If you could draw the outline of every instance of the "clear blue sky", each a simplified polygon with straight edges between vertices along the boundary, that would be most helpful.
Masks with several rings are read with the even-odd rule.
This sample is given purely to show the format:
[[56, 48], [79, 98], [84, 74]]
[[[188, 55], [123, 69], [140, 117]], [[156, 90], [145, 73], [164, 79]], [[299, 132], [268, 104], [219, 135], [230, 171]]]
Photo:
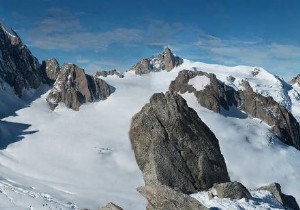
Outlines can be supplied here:
[[247, 65], [260, 66], [280, 76], [290, 78], [293, 74], [300, 73], [300, 1], [296, 0], [190, 0], [183, 1], [175, 0], [154, 0], [148, 1], [126, 0], [87, 0], [83, 1], [65, 0], [0, 0], [0, 19], [15, 30], [39, 60], [54, 57], [58, 59], [60, 63], [69, 62], [78, 64], [90, 72], [100, 69], [106, 69], [117, 68], [123, 71], [127, 69], [139, 59], [161, 52], [165, 46], [170, 46], [177, 55], [191, 60], [228, 65]]

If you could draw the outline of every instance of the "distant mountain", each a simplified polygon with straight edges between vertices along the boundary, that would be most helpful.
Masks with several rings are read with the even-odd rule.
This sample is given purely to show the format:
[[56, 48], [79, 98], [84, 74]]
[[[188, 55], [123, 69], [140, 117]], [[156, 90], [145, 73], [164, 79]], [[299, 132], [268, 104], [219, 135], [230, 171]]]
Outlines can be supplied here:
[[131, 67], [130, 71], [134, 72], [134, 73], [139, 75], [146, 74], [153, 71], [155, 72], [165, 70], [170, 71], [175, 67], [179, 66], [183, 63], [183, 59], [173, 54], [171, 50], [169, 48], [165, 48], [164, 52], [154, 57], [154, 56], [147, 58], [145, 58], [141, 60]]

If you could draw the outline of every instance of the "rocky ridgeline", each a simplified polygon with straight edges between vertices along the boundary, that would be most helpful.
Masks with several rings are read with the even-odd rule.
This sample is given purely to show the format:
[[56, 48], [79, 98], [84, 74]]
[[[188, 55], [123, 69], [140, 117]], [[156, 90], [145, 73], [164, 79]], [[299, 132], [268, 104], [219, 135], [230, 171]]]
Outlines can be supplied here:
[[140, 75], [149, 73], [153, 71], [154, 72], [165, 70], [170, 71], [175, 67], [179, 66], [183, 63], [183, 59], [179, 57], [174, 55], [169, 48], [165, 48], [165, 49], [164, 53], [160, 54], [159, 55], [155, 57], [145, 58], [140, 61], [131, 67], [130, 71], [132, 71], [136, 74]]
[[15, 92], [18, 96], [22, 96], [24, 89], [36, 89], [41, 85], [42, 81], [42, 77], [39, 70], [39, 63], [37, 59], [33, 56], [29, 50], [26, 45], [24, 45], [18, 35], [12, 30], [7, 28], [0, 22], [0, 81], [5, 82], [14, 88]]
[[64, 64], [61, 69], [52, 89], [47, 97], [47, 101], [51, 109], [55, 109], [57, 105], [61, 102], [65, 104], [68, 107], [74, 110], [79, 110], [80, 105], [84, 103], [91, 102], [97, 100], [103, 100], [107, 98], [114, 90], [114, 88], [106, 83], [104, 80], [85, 74], [84, 70], [74, 64]]
[[[195, 199], [189, 196], [188, 194], [200, 191], [208, 191], [208, 196], [211, 200], [216, 196], [220, 198], [241, 199], [241, 198], [252, 199], [251, 194], [247, 188], [238, 182], [230, 182], [225, 162], [220, 150], [218, 140], [208, 127], [203, 123], [194, 110], [189, 107], [184, 99], [177, 93], [173, 91], [165, 93], [156, 93], [150, 99], [150, 103], [147, 103], [132, 119], [129, 134], [131, 142], [135, 155], [137, 163], [144, 176], [145, 186], [137, 189], [148, 201], [147, 210], [200, 210], [208, 209]], [[294, 197], [282, 194], [279, 183], [269, 185], [258, 190], [269, 190], [274, 196], [283, 206], [288, 208], [299, 209], [298, 205]]]
[[41, 65], [37, 59], [33, 56], [28, 48], [23, 43], [17, 34], [13, 30], [6, 28], [0, 21], [0, 83], [4, 82], [13, 87], [16, 94], [20, 97], [22, 96], [24, 90], [35, 89], [39, 88], [41, 84], [45, 84], [52, 85], [56, 79], [60, 70], [58, 62], [54, 59], [50, 59], [43, 61]]
[[116, 76], [120, 78], [124, 78], [124, 75], [120, 72], [115, 69], [107, 71], [104, 70], [102, 71], [97, 71], [94, 75], [94, 77], [103, 77], [112, 76]]
[[[200, 105], [216, 112], [220, 112], [222, 107], [223, 109], [228, 110], [230, 106], [234, 106], [251, 116], [262, 120], [272, 127], [273, 132], [278, 136], [280, 140], [289, 145], [293, 146], [299, 150], [300, 150], [300, 131], [299, 124], [292, 114], [284, 107], [276, 102], [272, 97], [265, 97], [253, 91], [253, 90], [247, 81], [243, 81], [241, 85], [241, 89], [237, 91], [217, 79], [215, 75], [199, 71], [194, 71], [184, 70], [180, 72], [175, 80], [171, 82], [169, 89], [180, 93], [190, 92], [194, 94]], [[194, 86], [188, 83], [189, 81], [198, 76], [207, 76], [211, 83], [201, 90], [196, 90]]]

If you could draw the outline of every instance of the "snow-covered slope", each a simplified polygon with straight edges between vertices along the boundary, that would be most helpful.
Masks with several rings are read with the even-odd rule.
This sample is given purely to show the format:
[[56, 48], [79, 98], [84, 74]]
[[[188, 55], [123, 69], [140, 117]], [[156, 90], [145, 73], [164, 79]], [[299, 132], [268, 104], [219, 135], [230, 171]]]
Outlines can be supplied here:
[[[9, 145], [7, 149], [0, 151], [0, 209], [30, 209], [43, 209], [43, 204], [54, 209], [76, 209], [85, 208], [96, 209], [111, 201], [116, 203], [126, 209], [138, 210], [145, 209], [145, 200], [136, 192], [135, 188], [143, 184], [142, 175], [136, 164], [128, 136], [128, 132], [131, 118], [147, 102], [153, 93], [166, 91], [170, 83], [182, 69], [199, 70], [216, 74], [217, 78], [236, 88], [240, 88], [239, 84], [244, 79], [248, 80], [254, 89], [264, 95], [270, 95], [289, 109], [295, 114], [300, 113], [300, 104], [290, 92], [297, 91], [263, 69], [243, 66], [229, 67], [191, 62], [186, 60], [183, 64], [170, 72], [155, 72], [141, 76], [136, 75], [131, 72], [125, 73], [125, 78], [110, 77], [104, 79], [117, 90], [106, 100], [87, 104], [80, 107], [80, 112], [73, 111], [61, 105], [54, 111], [50, 110], [45, 99], [47, 94], [36, 100], [29, 107], [19, 110], [16, 115], [1, 120], [17, 126], [21, 123], [31, 125], [23, 134], [24, 138], [20, 141]], [[241, 181], [248, 188], [254, 188], [274, 182], [280, 182], [284, 193], [294, 195], [300, 203], [300, 152], [283, 144], [273, 136], [269, 126], [257, 119], [245, 118], [245, 114], [234, 109], [218, 114], [201, 107], [192, 94], [183, 94], [190, 106], [195, 109], [200, 117], [216, 135], [220, 142], [220, 146], [226, 162], [231, 180]], [[19, 134], [8, 131], [2, 132], [5, 136], [13, 135], [17, 138]], [[227, 80], [228, 75], [236, 78], [232, 83]], [[206, 84], [196, 84], [200, 89]], [[194, 83], [207, 82], [200, 79]]]

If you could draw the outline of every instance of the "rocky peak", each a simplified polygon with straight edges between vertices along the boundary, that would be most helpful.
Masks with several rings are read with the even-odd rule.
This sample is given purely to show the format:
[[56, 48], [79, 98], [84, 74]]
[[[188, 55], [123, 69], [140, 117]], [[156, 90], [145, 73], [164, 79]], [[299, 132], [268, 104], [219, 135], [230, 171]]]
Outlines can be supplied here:
[[99, 78], [95, 78], [89, 75], [85, 74], [83, 69], [74, 64], [64, 64], [62, 67], [51, 91], [47, 97], [47, 101], [51, 109], [55, 109], [56, 106], [61, 102], [65, 103], [66, 106], [74, 110], [79, 110], [79, 106], [84, 103], [91, 102], [98, 99], [103, 100], [107, 98], [114, 90], [114, 88], [106, 83], [105, 81]]
[[39, 69], [39, 64], [38, 60], [34, 57], [26, 46], [22, 42], [18, 35], [12, 30], [0, 23], [0, 79], [8, 84], [14, 88], [15, 92], [18, 96], [22, 96], [24, 89], [35, 89], [39, 87], [42, 81], [41, 75]]
[[169, 48], [165, 48], [164, 52], [156, 56], [148, 57], [150, 58], [145, 58], [141, 60], [137, 63], [131, 67], [130, 71], [132, 71], [139, 75], [144, 74], [146, 74], [153, 71], [155, 72], [165, 70], [170, 71], [175, 67], [179, 66], [183, 63], [183, 59], [177, 56], [175, 56]]
[[292, 84], [292, 85], [297, 84], [300, 86], [300, 74], [299, 74], [293, 78], [289, 83]]
[[100, 71], [97, 71], [94, 75], [94, 77], [101, 77], [114, 76], [118, 76], [120, 78], [124, 78], [124, 75], [120, 72], [115, 69], [107, 71], [104, 70]]
[[51, 85], [53, 85], [58, 76], [60, 71], [60, 67], [58, 61], [54, 58], [50, 59], [49, 59], [42, 61], [42, 63], [40, 67], [41, 75], [42, 73], [43, 83], [45, 83]]
[[165, 185], [185, 193], [191, 193], [207, 189], [213, 186], [214, 183], [227, 182], [229, 179], [225, 162], [220, 150], [218, 140], [208, 127], [203, 123], [194, 110], [189, 107], [186, 102], [181, 96], [174, 92], [167, 92], [166, 94], [160, 93], [156, 93], [150, 98], [150, 102], [143, 107], [142, 110], [133, 117], [129, 134], [138, 165], [143, 174], [146, 185]]

